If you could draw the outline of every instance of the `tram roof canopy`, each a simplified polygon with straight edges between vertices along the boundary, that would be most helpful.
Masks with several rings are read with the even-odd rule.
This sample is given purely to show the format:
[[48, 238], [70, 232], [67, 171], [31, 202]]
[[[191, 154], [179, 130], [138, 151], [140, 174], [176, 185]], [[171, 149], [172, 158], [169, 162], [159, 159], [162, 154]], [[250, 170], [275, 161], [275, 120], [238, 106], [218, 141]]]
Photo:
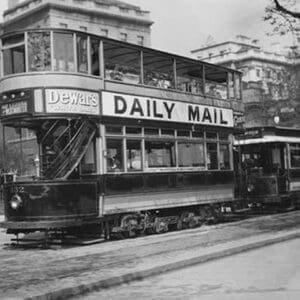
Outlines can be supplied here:
[[279, 136], [270, 135], [268, 136], [269, 135], [259, 138], [252, 138], [240, 140], [235, 140], [234, 145], [239, 146], [257, 144], [276, 143], [300, 143], [300, 137]]

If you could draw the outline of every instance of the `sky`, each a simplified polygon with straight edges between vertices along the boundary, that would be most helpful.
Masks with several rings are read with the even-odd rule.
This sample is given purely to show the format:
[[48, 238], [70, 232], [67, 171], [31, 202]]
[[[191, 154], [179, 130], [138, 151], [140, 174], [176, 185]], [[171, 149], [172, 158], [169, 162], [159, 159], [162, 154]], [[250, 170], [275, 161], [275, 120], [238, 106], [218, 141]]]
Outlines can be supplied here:
[[[155, 22], [152, 26], [152, 47], [165, 51], [185, 55], [190, 55], [190, 51], [204, 45], [210, 35], [217, 42], [221, 42], [233, 39], [235, 36], [240, 34], [248, 36], [254, 39], [259, 39], [263, 47], [267, 50], [275, 50], [269, 45], [273, 42], [280, 42], [282, 46], [288, 46], [292, 45], [292, 40], [290, 36], [280, 37], [276, 36], [272, 38], [266, 36], [266, 32], [270, 31], [270, 27], [262, 19], [266, 5], [268, 4], [270, 0], [122, 0], [125, 2], [139, 6], [144, 10], [150, 11], [151, 19]], [[2, 17], [3, 10], [7, 8], [7, 0], [0, 0], [0, 13]]]

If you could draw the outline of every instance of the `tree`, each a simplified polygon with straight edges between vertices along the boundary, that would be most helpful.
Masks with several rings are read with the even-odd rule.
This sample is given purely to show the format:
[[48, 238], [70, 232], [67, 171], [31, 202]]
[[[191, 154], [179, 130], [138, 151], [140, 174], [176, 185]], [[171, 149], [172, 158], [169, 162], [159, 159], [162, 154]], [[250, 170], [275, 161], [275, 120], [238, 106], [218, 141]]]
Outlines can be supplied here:
[[296, 10], [296, 0], [270, 0], [270, 5], [266, 6], [264, 20], [269, 22], [273, 27], [273, 34], [278, 34], [283, 35], [289, 32], [296, 35], [298, 33], [295, 31], [299, 30], [298, 25], [299, 27], [300, 12]]

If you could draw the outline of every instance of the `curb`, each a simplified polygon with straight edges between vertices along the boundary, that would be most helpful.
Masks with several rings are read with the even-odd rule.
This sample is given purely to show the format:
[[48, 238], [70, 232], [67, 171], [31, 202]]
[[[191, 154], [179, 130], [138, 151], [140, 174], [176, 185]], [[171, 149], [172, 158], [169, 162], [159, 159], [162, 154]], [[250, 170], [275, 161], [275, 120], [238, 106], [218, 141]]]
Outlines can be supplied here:
[[64, 299], [96, 291], [102, 289], [108, 288], [131, 282], [136, 280], [140, 280], [167, 272], [179, 269], [214, 260], [244, 252], [251, 250], [260, 248], [300, 237], [300, 231], [298, 231], [271, 238], [255, 242], [250, 242], [237, 246], [194, 257], [158, 266], [152, 268], [104, 279], [94, 282], [66, 288], [35, 296], [24, 298], [27, 300], [44, 300]]

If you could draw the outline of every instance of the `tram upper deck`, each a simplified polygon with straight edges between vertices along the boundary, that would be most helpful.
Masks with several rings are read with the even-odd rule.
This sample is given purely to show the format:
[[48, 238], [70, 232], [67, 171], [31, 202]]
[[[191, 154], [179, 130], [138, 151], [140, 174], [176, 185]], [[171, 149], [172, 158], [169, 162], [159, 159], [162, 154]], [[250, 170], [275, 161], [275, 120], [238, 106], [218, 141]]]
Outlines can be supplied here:
[[[122, 132], [127, 134], [127, 126], [142, 126], [141, 133], [135, 133], [137, 137], [149, 135], [152, 139], [158, 137], [156, 133], [149, 133], [149, 127], [155, 127], [161, 140], [166, 144], [171, 138], [174, 149], [180, 147], [179, 140], [190, 139], [188, 146], [195, 144], [194, 136], [202, 143], [207, 139], [207, 147], [213, 147], [212, 152], [222, 156], [222, 146], [216, 143], [223, 143], [222, 134], [226, 133], [226, 142], [229, 143], [228, 135], [241, 125], [237, 121], [242, 116], [243, 106], [241, 98], [241, 77], [239, 72], [177, 55], [93, 35], [64, 29], [36, 29], [2, 35], [1, 40], [1, 77], [0, 81], [1, 121], [5, 127], [6, 152], [12, 156], [13, 165], [17, 165], [18, 173], [24, 168], [26, 174], [43, 174], [43, 179], [68, 178], [82, 159], [97, 154], [94, 173], [99, 174], [108, 172], [108, 163], [105, 159], [110, 146], [122, 154], [123, 162], [130, 159], [124, 156], [127, 141], [122, 145], [114, 139], [118, 134], [109, 132], [107, 125], [120, 125]], [[163, 169], [173, 171], [175, 166], [179, 169], [180, 164], [177, 158], [170, 168]], [[30, 161], [30, 170], [24, 165], [24, 161]], [[145, 160], [146, 153], [143, 148], [141, 160]], [[172, 133], [165, 134], [167, 128], [173, 129]], [[222, 169], [220, 161], [214, 169]], [[211, 137], [211, 128], [218, 132]], [[214, 165], [207, 160], [204, 166]], [[102, 145], [100, 136], [106, 137]], [[143, 162], [143, 171], [146, 167], [147, 162]], [[123, 170], [129, 169], [124, 162]], [[143, 141], [144, 148], [150, 145]], [[6, 169], [16, 168], [9, 165]], [[204, 129], [209, 131], [204, 136]], [[186, 130], [182, 137], [182, 130]], [[176, 146], [174, 142], [176, 134]]]
[[[1, 42], [1, 57], [2, 63], [0, 84], [1, 102], [3, 103], [1, 117], [7, 119], [18, 114], [27, 113], [32, 116], [51, 115], [58, 113], [71, 113], [97, 116], [101, 115], [99, 102], [97, 94], [102, 91], [110, 91], [147, 97], [201, 104], [230, 109], [236, 112], [242, 112], [243, 106], [241, 99], [241, 84], [240, 73], [232, 70], [176, 55], [81, 32], [60, 29], [46, 30], [41, 29], [2, 35]], [[68, 100], [75, 103], [74, 97], [80, 98], [83, 105], [69, 109], [52, 111], [48, 104], [60, 97], [65, 104]]]

